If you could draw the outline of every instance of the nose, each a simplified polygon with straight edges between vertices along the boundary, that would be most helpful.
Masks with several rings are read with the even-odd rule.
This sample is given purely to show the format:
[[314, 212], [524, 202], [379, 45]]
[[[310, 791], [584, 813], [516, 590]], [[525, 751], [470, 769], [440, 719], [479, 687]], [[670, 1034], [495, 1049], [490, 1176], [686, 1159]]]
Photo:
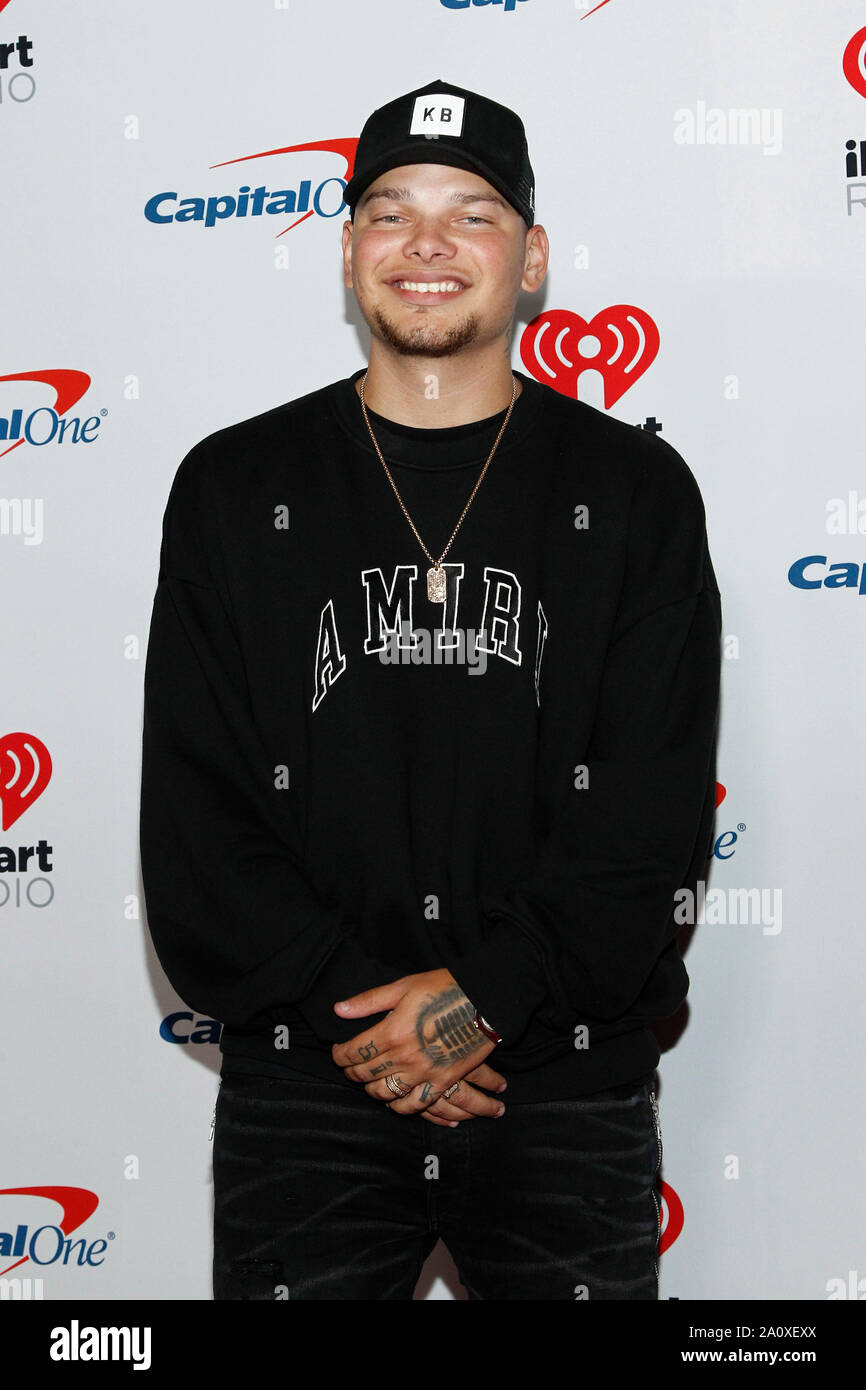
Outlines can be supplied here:
[[408, 232], [402, 248], [405, 256], [417, 255], [423, 261], [452, 258], [456, 250], [456, 245], [445, 221], [434, 214], [420, 214]]

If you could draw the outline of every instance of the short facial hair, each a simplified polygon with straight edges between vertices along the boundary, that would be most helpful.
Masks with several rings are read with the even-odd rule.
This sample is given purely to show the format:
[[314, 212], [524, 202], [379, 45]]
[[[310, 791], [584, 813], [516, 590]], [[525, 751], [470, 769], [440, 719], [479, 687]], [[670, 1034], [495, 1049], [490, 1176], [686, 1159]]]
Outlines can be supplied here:
[[468, 315], [449, 328], [438, 332], [435, 340], [431, 342], [428, 337], [428, 325], [424, 323], [418, 325], [418, 330], [404, 334], [398, 331], [377, 306], [373, 312], [372, 317], [382, 337], [390, 346], [403, 355], [434, 358], [448, 356], [473, 343], [478, 336], [479, 322], [475, 314]]

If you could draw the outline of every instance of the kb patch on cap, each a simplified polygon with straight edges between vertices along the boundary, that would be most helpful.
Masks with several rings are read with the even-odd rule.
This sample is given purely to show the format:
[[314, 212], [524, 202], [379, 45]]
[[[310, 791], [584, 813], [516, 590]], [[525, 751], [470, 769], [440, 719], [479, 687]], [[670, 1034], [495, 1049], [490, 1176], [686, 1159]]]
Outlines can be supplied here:
[[432, 93], [417, 97], [414, 105], [409, 130], [409, 135], [447, 135], [457, 138], [462, 134], [465, 104], [465, 99], [460, 96], [446, 93]]

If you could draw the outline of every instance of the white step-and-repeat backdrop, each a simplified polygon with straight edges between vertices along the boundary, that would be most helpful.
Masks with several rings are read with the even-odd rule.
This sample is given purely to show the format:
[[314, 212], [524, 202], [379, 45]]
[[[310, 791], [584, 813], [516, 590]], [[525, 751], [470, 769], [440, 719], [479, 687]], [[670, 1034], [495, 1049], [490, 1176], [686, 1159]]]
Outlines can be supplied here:
[[[363, 121], [373, 108], [434, 78], [483, 92], [523, 115], [553, 257], [542, 295], [521, 301], [513, 363], [548, 385], [665, 436], [684, 456], [702, 487], [725, 624], [717, 835], [703, 906], [685, 956], [693, 984], [683, 1014], [665, 1026], [659, 1100], [664, 1138], [662, 1299], [866, 1298], [862, 1090], [864, 719], [866, 556], [864, 249], [866, 242], [866, 6], [853, 0], [587, 0], [0, 0], [0, 563], [2, 567], [0, 1182], [0, 1293], [38, 1298], [211, 1299], [211, 1117], [218, 1084], [219, 1022], [194, 1016], [166, 983], [146, 936], [137, 841], [143, 667], [165, 501], [180, 458], [203, 435], [344, 376], [366, 361], [367, 331], [341, 275], [342, 193]], [[572, 369], [544, 370], [530, 350], [546, 315], [567, 331]], [[424, 1271], [416, 1298], [464, 1296], [441, 1246]], [[596, 332], [620, 324], [637, 358], [627, 383], [605, 359]]]

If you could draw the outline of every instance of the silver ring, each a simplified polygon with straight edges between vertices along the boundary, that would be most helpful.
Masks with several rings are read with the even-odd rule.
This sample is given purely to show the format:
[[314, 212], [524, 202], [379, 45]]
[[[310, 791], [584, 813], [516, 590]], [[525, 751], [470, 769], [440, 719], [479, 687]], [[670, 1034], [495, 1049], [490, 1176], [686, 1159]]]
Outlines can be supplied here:
[[447, 1099], [449, 1097], [458, 1089], [460, 1085], [460, 1081], [458, 1080], [449, 1088], [443, 1093], [443, 1098]]
[[389, 1074], [385, 1079], [388, 1087], [393, 1093], [402, 1098], [407, 1093], [400, 1088], [393, 1075]]

